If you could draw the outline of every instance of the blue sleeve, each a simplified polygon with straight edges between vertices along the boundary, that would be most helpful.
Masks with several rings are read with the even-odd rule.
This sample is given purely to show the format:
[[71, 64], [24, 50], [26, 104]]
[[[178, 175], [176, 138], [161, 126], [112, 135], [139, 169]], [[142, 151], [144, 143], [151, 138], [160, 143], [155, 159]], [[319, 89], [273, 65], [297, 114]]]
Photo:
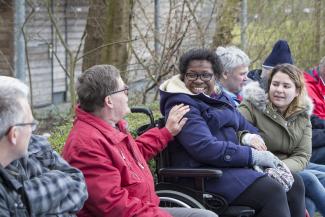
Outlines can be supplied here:
[[239, 111], [236, 111], [237, 115], [238, 115], [239, 123], [239, 129], [237, 130], [241, 131], [245, 131], [245, 130], [250, 132], [251, 133], [259, 134], [258, 133], [258, 129], [254, 126], [247, 120], [245, 118]]
[[[251, 165], [251, 151], [249, 147], [245, 146], [241, 146], [237, 144], [227, 141], [223, 141], [212, 135], [208, 126], [206, 122], [202, 116], [199, 110], [194, 106], [190, 106], [190, 111], [185, 115], [188, 119], [185, 125], [181, 131], [176, 137], [180, 143], [192, 157], [196, 161], [218, 167], [243, 167]], [[167, 117], [170, 110], [166, 109]]]

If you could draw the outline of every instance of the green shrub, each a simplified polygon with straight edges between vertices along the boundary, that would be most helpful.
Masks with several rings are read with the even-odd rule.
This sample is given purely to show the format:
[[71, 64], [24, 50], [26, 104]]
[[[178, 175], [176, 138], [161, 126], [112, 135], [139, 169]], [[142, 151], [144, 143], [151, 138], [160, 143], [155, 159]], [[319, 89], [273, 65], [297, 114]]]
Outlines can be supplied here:
[[[139, 127], [150, 123], [150, 120], [148, 116], [144, 114], [135, 113], [131, 113], [127, 115], [126, 119], [128, 123], [128, 128], [132, 135], [135, 137], [137, 136], [136, 133], [136, 129], [140, 128]], [[147, 106], [139, 105], [141, 106], [131, 106], [134, 107], [145, 107], [150, 108], [153, 113], [154, 119], [156, 120], [161, 117], [161, 115], [159, 109], [159, 103], [157, 102], [155, 102]]]
[[53, 131], [51, 131], [51, 136], [49, 137], [49, 141], [53, 148], [55, 150], [59, 153], [61, 153], [62, 150], [68, 135], [72, 126], [72, 120], [67, 120], [67, 121], [62, 124], [62, 125], [55, 127]]

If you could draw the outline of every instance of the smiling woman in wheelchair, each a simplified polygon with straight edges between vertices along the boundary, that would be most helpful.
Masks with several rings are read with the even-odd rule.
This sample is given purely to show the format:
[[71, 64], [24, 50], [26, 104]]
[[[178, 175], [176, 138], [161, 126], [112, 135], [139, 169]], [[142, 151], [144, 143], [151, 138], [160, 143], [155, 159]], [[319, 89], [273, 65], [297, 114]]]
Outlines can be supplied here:
[[[258, 134], [257, 129], [250, 124], [237, 110], [230, 100], [228, 96], [215, 85], [217, 80], [223, 71], [221, 62], [214, 52], [204, 49], [192, 49], [181, 56], [179, 66], [180, 74], [174, 76], [160, 86], [161, 99], [160, 104], [161, 113], [167, 118], [170, 110], [174, 105], [182, 103], [190, 106], [190, 111], [185, 115], [188, 119], [182, 130], [168, 147], [170, 155], [171, 167], [194, 168], [218, 168], [224, 173], [220, 178], [207, 180], [205, 184], [208, 191], [222, 195], [230, 205], [248, 206], [254, 209], [256, 216], [271, 217], [275, 216], [280, 217], [301, 217], [305, 215], [304, 194], [304, 187], [301, 179], [294, 175], [294, 183], [287, 193], [284, 187], [274, 179], [253, 169], [254, 165], [266, 168], [276, 167], [281, 161], [268, 151], [260, 151], [240, 144], [255, 143], [264, 147], [264, 142]], [[188, 177], [177, 180], [188, 187], [193, 184], [193, 180]]]

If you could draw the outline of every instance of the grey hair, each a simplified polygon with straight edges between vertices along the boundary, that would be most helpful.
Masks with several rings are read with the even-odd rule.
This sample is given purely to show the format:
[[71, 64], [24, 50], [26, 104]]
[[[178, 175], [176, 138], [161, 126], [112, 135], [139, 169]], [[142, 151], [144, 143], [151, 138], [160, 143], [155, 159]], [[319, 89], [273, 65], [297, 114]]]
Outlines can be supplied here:
[[216, 53], [220, 59], [223, 65], [225, 72], [233, 72], [233, 69], [234, 71], [236, 67], [241, 66], [247, 66], [247, 68], [250, 64], [250, 60], [247, 54], [243, 51], [235, 46], [223, 47], [222, 48], [221, 46], [217, 48]]
[[29, 89], [27, 85], [15, 78], [4, 76], [0, 76], [0, 140], [4, 136], [9, 128], [15, 124], [23, 121], [25, 115], [24, 114], [20, 99], [28, 99]]

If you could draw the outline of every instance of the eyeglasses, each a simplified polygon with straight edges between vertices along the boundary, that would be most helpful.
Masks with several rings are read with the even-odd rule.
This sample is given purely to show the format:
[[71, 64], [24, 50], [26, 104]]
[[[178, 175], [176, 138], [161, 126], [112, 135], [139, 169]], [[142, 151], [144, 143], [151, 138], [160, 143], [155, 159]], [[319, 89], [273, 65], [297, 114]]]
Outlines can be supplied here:
[[212, 79], [213, 75], [214, 74], [208, 73], [186, 73], [185, 75], [188, 80], [190, 81], [194, 81], [198, 79], [199, 76], [201, 80], [204, 81], [210, 81]]
[[129, 90], [128, 86], [125, 86], [124, 89], [119, 90], [115, 91], [109, 93], [109, 95], [115, 94], [120, 92], [124, 92], [125, 95], [128, 95], [128, 88]]
[[33, 122], [27, 123], [19, 123], [12, 126], [10, 127], [17, 126], [26, 126], [30, 125], [33, 133], [37, 128], [38, 123], [35, 119]]
[[37, 128], [38, 122], [39, 121], [34, 120], [33, 122], [25, 123], [19, 123], [15, 124], [10, 127], [9, 128], [6, 133], [5, 135], [7, 135], [12, 127], [17, 126], [26, 126], [30, 125], [33, 133]]
[[27, 123], [18, 123], [13, 125], [9, 127], [5, 134], [1, 136], [0, 137], [1, 139], [4, 135], [8, 135], [9, 132], [12, 127], [17, 126], [19, 127], [20, 125], [21, 127], [30, 125], [31, 127], [32, 132], [33, 132], [37, 129], [38, 121], [34, 120], [34, 121]]

